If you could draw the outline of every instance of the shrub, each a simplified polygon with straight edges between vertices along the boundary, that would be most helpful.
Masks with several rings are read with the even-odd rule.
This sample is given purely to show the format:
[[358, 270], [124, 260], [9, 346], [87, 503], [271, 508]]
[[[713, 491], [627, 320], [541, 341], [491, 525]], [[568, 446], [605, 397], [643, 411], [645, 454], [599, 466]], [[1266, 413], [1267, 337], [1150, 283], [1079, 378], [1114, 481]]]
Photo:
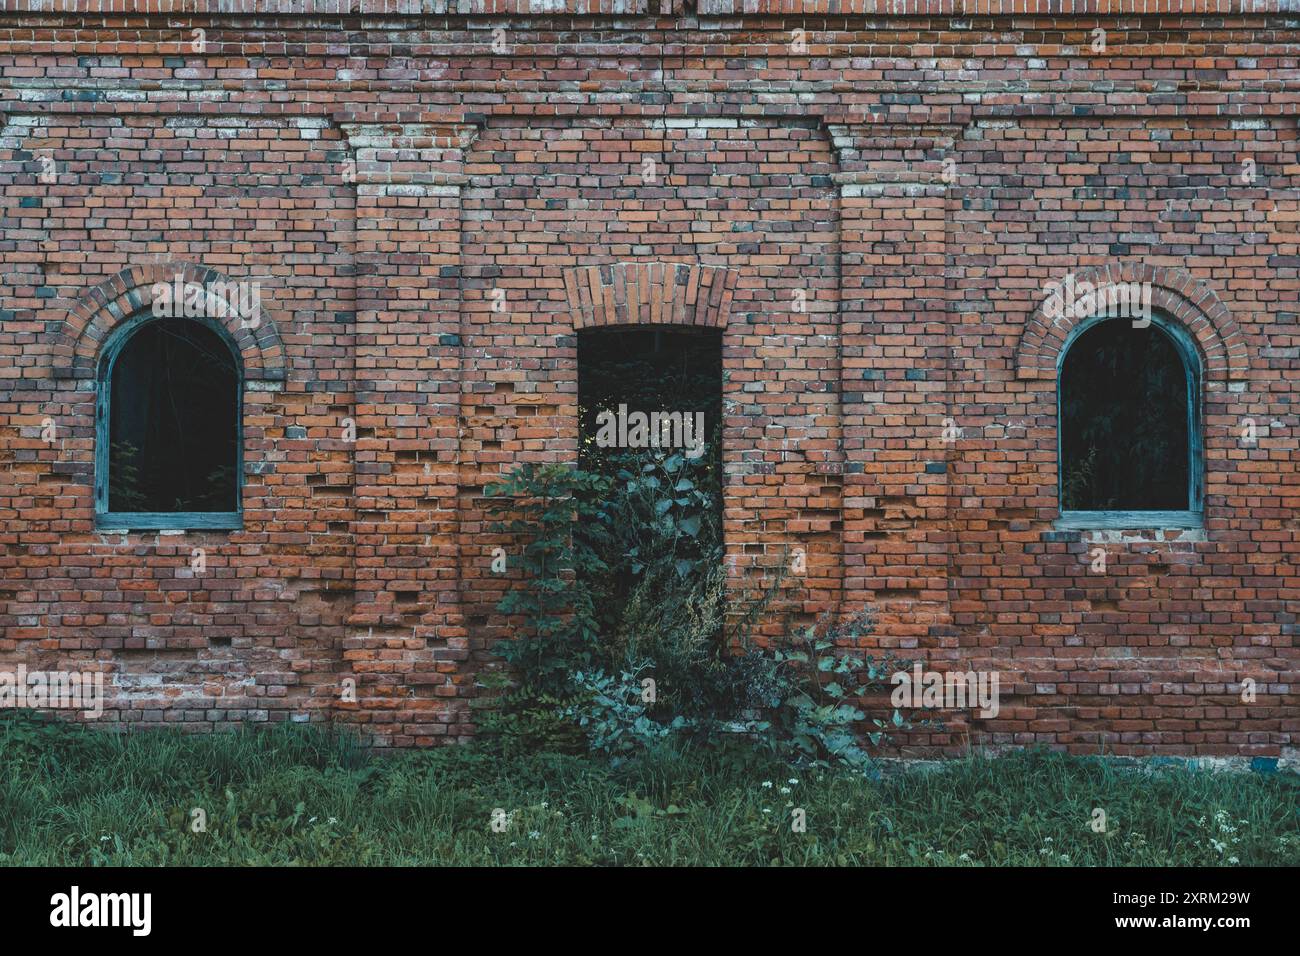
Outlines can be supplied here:
[[[615, 478], [556, 466], [523, 466], [488, 491], [513, 499], [495, 508], [514, 517], [497, 527], [524, 536], [524, 576], [499, 605], [501, 612], [522, 616], [526, 629], [501, 645], [518, 685], [483, 722], [493, 738], [516, 732], [526, 748], [550, 740], [566, 747], [575, 728], [593, 749], [617, 761], [676, 736], [711, 745], [739, 735], [796, 764], [869, 766], [856, 726], [867, 718], [855, 701], [883, 687], [888, 673], [911, 666], [908, 660], [861, 658], [848, 651], [870, 632], [871, 618], [865, 613], [838, 624], [827, 617], [771, 648], [759, 646], [752, 632], [782, 584], [781, 577], [739, 606], [727, 606], [720, 526], [708, 481], [710, 467], [672, 453], [622, 454]], [[887, 720], [875, 719], [869, 741], [880, 744], [890, 729], [909, 726], [896, 709]]]
[[[509, 690], [491, 699], [488, 706], [481, 707], [478, 728], [479, 742], [485, 750], [511, 757], [540, 752], [575, 754], [588, 750], [586, 735], [570, 715], [571, 709], [580, 701], [575, 695], [561, 696], [525, 688]], [[490, 678], [485, 682], [490, 686], [502, 686]]]
[[497, 652], [513, 667], [531, 691], [562, 695], [572, 668], [599, 666], [600, 648], [594, 595], [586, 580], [609, 570], [598, 554], [609, 524], [600, 506], [611, 485], [606, 478], [562, 466], [524, 464], [501, 481], [487, 486], [485, 494], [509, 499], [489, 504], [489, 513], [507, 518], [496, 527], [524, 538], [521, 559], [523, 582], [509, 591], [497, 609], [507, 614], [523, 617], [525, 624], [522, 634], [497, 644]]

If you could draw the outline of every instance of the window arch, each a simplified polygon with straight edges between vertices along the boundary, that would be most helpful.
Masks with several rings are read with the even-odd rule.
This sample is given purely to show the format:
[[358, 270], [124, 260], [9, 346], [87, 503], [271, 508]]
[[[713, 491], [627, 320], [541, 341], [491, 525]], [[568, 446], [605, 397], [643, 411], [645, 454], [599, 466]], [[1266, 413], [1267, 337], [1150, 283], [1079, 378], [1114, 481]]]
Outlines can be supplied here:
[[1200, 403], [1202, 364], [1194, 340], [1180, 325], [1154, 313], [1148, 326], [1135, 325], [1130, 318], [1101, 317], [1076, 326], [1063, 347], [1058, 362], [1058, 465], [1061, 524], [1067, 527], [1195, 527], [1201, 524], [1203, 459]]
[[242, 440], [242, 370], [238, 352], [222, 328], [203, 319], [156, 317], [147, 312], [122, 323], [105, 345], [97, 367], [95, 523], [108, 529], [241, 528]]

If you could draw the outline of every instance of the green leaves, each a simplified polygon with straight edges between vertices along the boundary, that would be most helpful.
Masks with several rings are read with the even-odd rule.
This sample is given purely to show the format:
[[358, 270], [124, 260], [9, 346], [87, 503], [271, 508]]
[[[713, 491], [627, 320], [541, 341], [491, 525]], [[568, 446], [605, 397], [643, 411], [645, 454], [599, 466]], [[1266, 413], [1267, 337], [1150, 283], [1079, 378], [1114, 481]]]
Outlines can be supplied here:
[[522, 568], [521, 580], [498, 603], [498, 611], [525, 619], [523, 631], [499, 643], [496, 649], [517, 671], [522, 682], [542, 693], [564, 693], [572, 667], [592, 665], [598, 657], [598, 631], [594, 599], [584, 581], [609, 572], [600, 550], [609, 535], [609, 513], [601, 502], [613, 486], [612, 479], [560, 465], [535, 465], [528, 462], [485, 488], [486, 494], [498, 500], [489, 502], [488, 512], [498, 518], [492, 530], [512, 534], [523, 543], [517, 566]]
[[[872, 761], [862, 747], [858, 727], [868, 716], [856, 703], [866, 692], [882, 690], [884, 678], [900, 669], [906, 669], [912, 662], [887, 658], [880, 662], [843, 651], [859, 643], [872, 629], [874, 621], [865, 610], [842, 622], [827, 618], [801, 630], [795, 638], [795, 649], [773, 651], [772, 657], [777, 671], [775, 708], [798, 760], [816, 765], [842, 763], [861, 770], [869, 770]], [[874, 719], [877, 730], [865, 736], [874, 747], [888, 741], [884, 722]], [[892, 716], [894, 728], [910, 727], [896, 709]]]
[[[870, 766], [865, 744], [884, 744], [890, 731], [910, 727], [898, 710], [873, 721], [876, 730], [863, 739], [861, 699], [910, 662], [871, 659], [855, 652], [874, 625], [866, 612], [839, 622], [829, 617], [800, 628], [771, 647], [752, 644], [749, 635], [772, 591], [744, 613], [737, 630], [727, 633], [727, 573], [723, 566], [718, 491], [707, 463], [654, 451], [624, 455], [608, 476], [557, 466], [524, 465], [490, 487], [501, 524], [522, 539], [522, 574], [498, 607], [524, 625], [499, 646], [528, 692], [551, 700], [551, 712], [585, 736], [588, 746], [617, 762], [682, 733], [711, 746], [739, 735], [799, 764]], [[652, 677], [657, 691], [643, 699], [642, 674]], [[532, 724], [542, 723], [525, 708], [518, 712]]]

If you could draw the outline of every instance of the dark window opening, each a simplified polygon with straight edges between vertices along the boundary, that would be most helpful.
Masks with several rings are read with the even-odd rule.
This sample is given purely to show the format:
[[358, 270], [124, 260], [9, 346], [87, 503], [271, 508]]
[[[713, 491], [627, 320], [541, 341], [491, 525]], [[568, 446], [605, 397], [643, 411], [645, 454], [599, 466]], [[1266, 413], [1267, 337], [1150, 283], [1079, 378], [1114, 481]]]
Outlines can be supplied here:
[[715, 640], [723, 633], [720, 612], [725, 585], [722, 519], [722, 367], [720, 331], [677, 327], [622, 327], [584, 330], [578, 334], [580, 468], [610, 478], [613, 490], [602, 506], [610, 532], [598, 546], [605, 569], [596, 585], [602, 632], [634, 658], [641, 651], [658, 661], [668, 646], [703, 648], [690, 642], [708, 635]]
[[[706, 444], [704, 454], [715, 468], [720, 468], [722, 393], [721, 331], [672, 327], [662, 328], [626, 327], [582, 330], [578, 336], [580, 439], [580, 465], [587, 470], [609, 470], [621, 452], [642, 449], [659, 437], [659, 448], [667, 450], [702, 439]], [[635, 414], [660, 415], [658, 437], [648, 427], [642, 432]], [[667, 417], [676, 414], [693, 416], [690, 420]], [[615, 445], [608, 444], [610, 436], [620, 439]], [[694, 426], [703, 422], [703, 436]], [[600, 442], [603, 427], [606, 442]]]
[[1195, 511], [1194, 486], [1197, 384], [1184, 357], [1186, 351], [1157, 323], [1136, 329], [1128, 319], [1103, 320], [1082, 332], [1069, 347], [1060, 370], [1061, 509], [1069, 511]]
[[140, 326], [108, 361], [107, 458], [107, 511], [115, 513], [237, 512], [239, 485], [239, 372], [234, 355], [220, 335], [200, 322], [163, 318]]

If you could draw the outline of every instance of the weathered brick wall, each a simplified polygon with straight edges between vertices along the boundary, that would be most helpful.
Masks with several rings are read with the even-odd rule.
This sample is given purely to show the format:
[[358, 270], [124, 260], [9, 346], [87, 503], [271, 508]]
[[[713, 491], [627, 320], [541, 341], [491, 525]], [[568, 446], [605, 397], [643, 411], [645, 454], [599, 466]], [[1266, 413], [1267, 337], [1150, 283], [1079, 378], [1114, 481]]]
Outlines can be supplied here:
[[[351, 222], [354, 191], [339, 176], [340, 134], [321, 119], [167, 114], [160, 111], [56, 112], [11, 101], [2, 136], [4, 156], [4, 406], [5, 658], [43, 669], [104, 669], [113, 691], [107, 718], [128, 722], [176, 721], [191, 727], [319, 712], [330, 705], [315, 689], [332, 681], [352, 577], [352, 455], [339, 436], [338, 421], [352, 408], [353, 351]], [[152, 284], [196, 267], [261, 282], [268, 321], [255, 332], [232, 329], [244, 355], [245, 525], [241, 533], [113, 533], [94, 528], [91, 478], [94, 469], [95, 355], [111, 329], [148, 299]], [[58, 165], [50, 182], [31, 176], [31, 157], [48, 156]], [[45, 420], [53, 427], [53, 442], [41, 435]]]
[[[727, 549], [735, 576], [803, 549], [802, 612], [875, 605], [881, 621], [871, 643], [947, 666], [998, 670], [1005, 693], [997, 719], [949, 717], [946, 731], [914, 738], [917, 747], [1044, 743], [1078, 750], [1294, 756], [1297, 727], [1297, 284], [1295, 150], [1298, 21], [1276, 0], [918, 0], [814, 5], [801, 0], [571, 0], [454, 4], [384, 0], [0, 1], [0, 569], [0, 665], [105, 670], [113, 720], [214, 728], [242, 720], [335, 719], [356, 723], [381, 744], [423, 744], [471, 736], [475, 679], [500, 631], [483, 485], [511, 463], [576, 457], [576, 330], [598, 324], [684, 322], [723, 329]], [[266, 322], [253, 333], [234, 328], [245, 365], [245, 527], [237, 532], [109, 533], [93, 523], [96, 350], [156, 277], [180, 270], [261, 281]], [[1159, 306], [1193, 333], [1204, 356], [1205, 525], [1199, 530], [1118, 534], [1057, 530], [1055, 363], [1064, 335], [1042, 312], [1047, 282], [1086, 272], [1151, 282]], [[1258, 442], [1239, 440], [1244, 420], [1257, 422]]]

